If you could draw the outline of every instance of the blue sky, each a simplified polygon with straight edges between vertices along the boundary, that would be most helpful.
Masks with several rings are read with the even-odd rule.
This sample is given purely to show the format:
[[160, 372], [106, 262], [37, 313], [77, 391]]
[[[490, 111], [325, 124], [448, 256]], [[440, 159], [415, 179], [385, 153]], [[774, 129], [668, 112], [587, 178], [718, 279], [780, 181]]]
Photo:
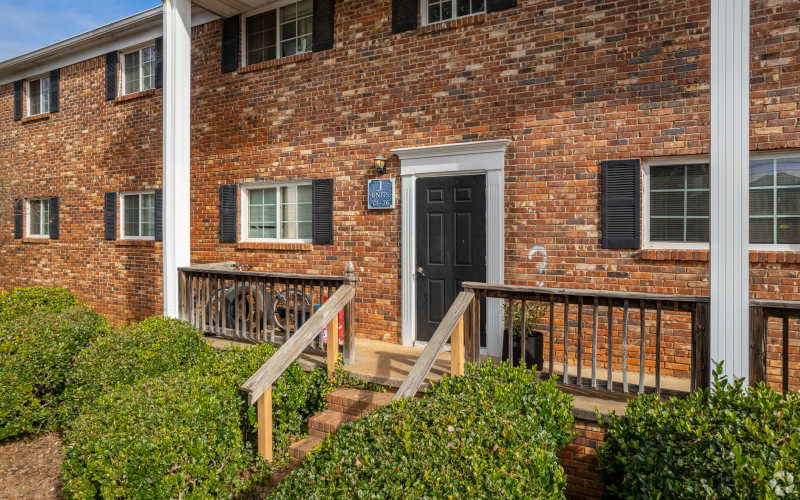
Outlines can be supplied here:
[[0, 0], [0, 18], [3, 26], [0, 30], [0, 61], [22, 54], [150, 8], [161, 4], [159, 0]]

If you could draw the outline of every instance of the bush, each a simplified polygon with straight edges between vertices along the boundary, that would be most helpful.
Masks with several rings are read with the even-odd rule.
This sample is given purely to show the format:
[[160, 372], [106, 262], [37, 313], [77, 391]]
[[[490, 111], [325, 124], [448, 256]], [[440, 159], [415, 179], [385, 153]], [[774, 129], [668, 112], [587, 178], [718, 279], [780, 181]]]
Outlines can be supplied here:
[[783, 396], [763, 385], [745, 390], [742, 379], [731, 384], [720, 378], [721, 370], [717, 368], [712, 390], [697, 391], [684, 399], [675, 399], [665, 402], [652, 395], [639, 397], [628, 405], [624, 417], [613, 415], [609, 419], [605, 441], [598, 454], [608, 498], [800, 498], [800, 398], [796, 392]]
[[490, 362], [479, 366], [469, 365], [465, 377], [446, 378], [432, 388], [424, 398], [399, 401], [344, 426], [301, 464], [274, 492], [274, 498], [563, 498], [565, 476], [555, 453], [571, 440], [572, 416], [570, 397], [556, 389], [555, 381], [538, 382], [533, 371]]
[[0, 321], [0, 405], [0, 440], [21, 434], [36, 433], [52, 427], [57, 421], [57, 409], [62, 400], [66, 376], [70, 369], [74, 356], [99, 334], [109, 330], [107, 322], [100, 316], [82, 307], [74, 307], [59, 313], [49, 311], [58, 307], [39, 307], [32, 301], [28, 301], [32, 296], [15, 291], [15, 297], [25, 296], [24, 304], [32, 306], [29, 312], [15, 320]]
[[11, 321], [21, 317], [26, 317], [37, 312], [59, 312], [79, 305], [78, 299], [68, 290], [61, 288], [32, 287], [16, 288], [8, 292], [0, 293], [0, 323]]

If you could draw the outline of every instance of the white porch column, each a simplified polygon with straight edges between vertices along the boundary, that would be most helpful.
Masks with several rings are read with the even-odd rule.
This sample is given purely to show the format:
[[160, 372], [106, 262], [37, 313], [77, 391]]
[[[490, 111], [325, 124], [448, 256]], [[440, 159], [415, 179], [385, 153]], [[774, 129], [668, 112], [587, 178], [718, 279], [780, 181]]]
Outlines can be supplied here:
[[191, 67], [191, 0], [163, 0], [163, 69], [164, 73], [163, 92], [163, 228], [163, 290], [164, 316], [179, 318], [178, 289], [178, 268], [190, 265], [190, 89]]
[[711, 0], [711, 227], [710, 280], [711, 296], [710, 319], [711, 341], [710, 352], [712, 362], [724, 361], [725, 373], [730, 377], [748, 377], [749, 299], [749, 86], [749, 0]]

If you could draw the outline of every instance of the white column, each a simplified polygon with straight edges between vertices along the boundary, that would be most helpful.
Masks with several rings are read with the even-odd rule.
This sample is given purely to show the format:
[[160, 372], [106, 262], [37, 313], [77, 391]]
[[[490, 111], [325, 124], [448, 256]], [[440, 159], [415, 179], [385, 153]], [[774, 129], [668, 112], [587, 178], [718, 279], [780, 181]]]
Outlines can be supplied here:
[[711, 330], [711, 362], [724, 361], [725, 373], [730, 377], [748, 377], [749, 299], [749, 86], [749, 0], [711, 0], [711, 252], [710, 256], [711, 290], [710, 326]]
[[163, 76], [163, 215], [164, 219], [163, 256], [163, 290], [164, 316], [175, 318], [179, 317], [178, 298], [178, 268], [190, 265], [190, 110], [191, 46], [191, 0], [163, 0]]

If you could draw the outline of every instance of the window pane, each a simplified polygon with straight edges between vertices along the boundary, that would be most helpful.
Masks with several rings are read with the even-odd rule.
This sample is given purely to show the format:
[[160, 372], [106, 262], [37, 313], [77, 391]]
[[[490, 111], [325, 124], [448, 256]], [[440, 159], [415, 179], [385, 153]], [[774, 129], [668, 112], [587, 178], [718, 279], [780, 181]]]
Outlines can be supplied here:
[[297, 186], [297, 192], [298, 202], [303, 203], [312, 203], [312, 185], [305, 185], [303, 186]]
[[155, 68], [156, 64], [155, 57], [155, 51], [154, 47], [147, 47], [142, 50], [142, 90], [147, 90], [155, 87]]
[[484, 0], [472, 0], [472, 11], [473, 13], [480, 12], [484, 11]]
[[650, 241], [683, 241], [683, 219], [677, 218], [666, 218], [664, 219], [651, 219], [650, 236]]
[[690, 242], [709, 242], [709, 219], [702, 218], [704, 219], [686, 219], [686, 237], [685, 241]]
[[29, 115], [36, 115], [41, 113], [41, 102], [40, 98], [41, 94], [41, 80], [34, 80], [29, 82]]
[[651, 216], [678, 216], [682, 217], [684, 214], [684, 192], [653, 192], [651, 195], [651, 205], [650, 203]]
[[769, 186], [773, 186], [773, 160], [750, 160], [750, 187]]
[[687, 216], [710, 216], [710, 191], [689, 191], [687, 194], [687, 201], [686, 212]]
[[281, 47], [281, 56], [284, 57], [290, 56], [296, 54], [297, 45], [296, 40], [293, 39], [289, 41], [282, 42]]
[[779, 186], [792, 185], [800, 185], [800, 158], [788, 158], [786, 159], [778, 159], [776, 163], [777, 173], [777, 183]]
[[30, 212], [29, 219], [30, 222], [29, 227], [29, 234], [36, 236], [41, 235], [41, 204], [39, 200], [29, 201], [29, 208]]
[[428, 8], [428, 22], [431, 23], [438, 22], [442, 20], [441, 15], [441, 9], [440, 4], [431, 2]]
[[247, 18], [246, 24], [247, 42], [247, 64], [254, 64], [275, 58], [276, 37], [277, 25], [277, 10], [270, 11]]
[[800, 216], [800, 188], [782, 188], [777, 190], [777, 206], [776, 215], [780, 216], [783, 215], [789, 215]]
[[750, 210], [750, 215], [773, 215], [773, 197], [774, 193], [773, 189], [750, 189], [750, 200], [749, 204]]
[[134, 236], [132, 237], [140, 236], [139, 231], [139, 195], [124, 195], [124, 214], [125, 236]]
[[779, 218], [777, 221], [777, 236], [779, 244], [800, 244], [800, 217], [795, 217], [793, 218]]
[[155, 219], [154, 200], [154, 194], [141, 194], [141, 236], [145, 236], [150, 237], [154, 236]]
[[50, 108], [49, 104], [50, 90], [49, 81], [49, 77], [40, 80], [41, 92], [41, 113], [48, 113]]
[[276, 188], [250, 190], [248, 193], [248, 238], [277, 238], [276, 223]]
[[750, 218], [749, 229], [750, 227], [750, 244], [773, 244], [773, 218]]
[[708, 165], [702, 164], [704, 165], [687, 165], [686, 169], [687, 177], [687, 188], [692, 189], [708, 189], [710, 186], [709, 169]]
[[40, 200], [39, 203], [41, 206], [41, 230], [40, 234], [44, 236], [49, 235], [49, 219], [50, 215], [49, 212], [49, 201], [44, 200]]
[[140, 91], [139, 82], [139, 51], [124, 55], [124, 65], [125, 83], [124, 94], [132, 93]]
[[312, 222], [302, 222], [298, 224], [299, 238], [302, 239], [309, 240], [313, 239], [312, 226]]
[[665, 189], [685, 189], [685, 174], [683, 165], [678, 166], [654, 166], [650, 168], [650, 182], [652, 190]]
[[471, 0], [457, 0], [457, 16], [465, 16], [470, 14]]
[[448, 1], [443, 2], [442, 7], [442, 19], [445, 20], [453, 18], [453, 14], [452, 1], [450, 0]]

